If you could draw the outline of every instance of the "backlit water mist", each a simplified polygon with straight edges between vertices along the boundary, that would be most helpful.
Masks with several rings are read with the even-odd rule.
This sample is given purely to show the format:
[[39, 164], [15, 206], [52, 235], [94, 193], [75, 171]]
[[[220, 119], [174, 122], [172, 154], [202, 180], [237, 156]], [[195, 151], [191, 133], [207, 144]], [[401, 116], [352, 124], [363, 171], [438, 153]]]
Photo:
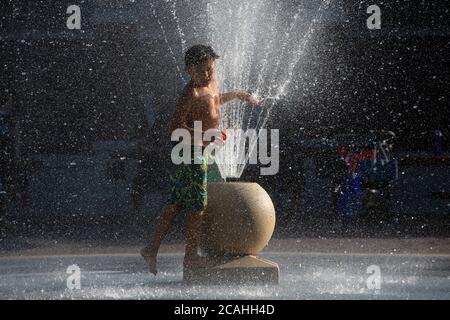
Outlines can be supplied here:
[[[230, 136], [225, 145], [216, 155], [215, 159], [223, 178], [240, 178], [250, 155], [257, 147], [257, 143], [242, 143], [246, 137], [242, 133], [249, 129], [260, 129], [264, 128], [273, 108], [282, 99], [288, 98], [292, 79], [301, 65], [307, 63], [308, 57], [304, 54], [307, 47], [314, 39], [314, 31], [321, 26], [323, 14], [329, 7], [331, 0], [318, 1], [304, 1], [286, 8], [286, 3], [274, 0], [208, 0], [206, 4], [206, 20], [208, 42], [221, 57], [217, 65], [218, 78], [221, 92], [236, 90], [244, 90], [252, 92], [261, 99], [262, 103], [258, 108], [239, 101], [233, 101], [222, 108], [222, 120], [220, 126], [221, 130], [242, 129], [239, 133]], [[179, 50], [185, 51], [191, 44], [187, 43], [186, 34], [182, 27], [181, 19], [177, 14], [181, 1], [171, 0], [167, 1], [180, 41]], [[167, 33], [156, 9], [152, 7], [153, 14], [160, 26], [165, 39], [167, 39]], [[166, 40], [169, 52], [176, 60], [173, 46]], [[177, 72], [183, 77], [178, 66]]]

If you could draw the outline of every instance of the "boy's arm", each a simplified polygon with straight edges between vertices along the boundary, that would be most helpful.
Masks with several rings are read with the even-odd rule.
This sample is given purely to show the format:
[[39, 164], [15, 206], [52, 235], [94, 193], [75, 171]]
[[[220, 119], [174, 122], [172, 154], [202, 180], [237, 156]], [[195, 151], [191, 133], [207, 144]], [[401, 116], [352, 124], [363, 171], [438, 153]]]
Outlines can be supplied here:
[[233, 92], [229, 92], [221, 94], [220, 95], [220, 105], [225, 104], [235, 99], [239, 99], [239, 97], [242, 97], [242, 93], [238, 91], [231, 91]]
[[239, 99], [239, 100], [248, 102], [253, 104], [258, 105], [259, 103], [258, 99], [250, 93], [239, 91], [233, 91], [226, 93], [220, 94], [220, 104], [222, 105], [227, 103], [235, 99]]

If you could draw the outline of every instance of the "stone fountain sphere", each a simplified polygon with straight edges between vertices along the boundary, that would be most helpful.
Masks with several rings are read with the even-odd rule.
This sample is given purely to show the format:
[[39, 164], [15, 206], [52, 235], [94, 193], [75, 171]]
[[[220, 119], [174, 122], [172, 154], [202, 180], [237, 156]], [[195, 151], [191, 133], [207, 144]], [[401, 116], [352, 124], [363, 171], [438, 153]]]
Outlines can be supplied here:
[[272, 236], [275, 226], [275, 210], [270, 197], [264, 189], [257, 183], [226, 182], [224, 183], [211, 183], [208, 187], [208, 204], [203, 221], [200, 245], [200, 249], [209, 255], [225, 256], [257, 255], [268, 243]]

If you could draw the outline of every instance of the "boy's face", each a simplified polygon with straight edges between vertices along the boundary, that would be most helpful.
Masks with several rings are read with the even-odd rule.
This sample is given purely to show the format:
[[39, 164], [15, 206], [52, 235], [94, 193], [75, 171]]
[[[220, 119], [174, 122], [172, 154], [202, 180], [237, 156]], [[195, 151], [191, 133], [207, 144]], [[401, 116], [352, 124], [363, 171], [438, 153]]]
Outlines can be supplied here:
[[191, 77], [194, 83], [199, 86], [208, 86], [209, 83], [214, 79], [215, 79], [215, 71], [216, 73], [215, 65], [215, 61], [212, 59], [208, 59], [208, 60], [202, 63], [196, 65], [192, 65], [187, 68], [187, 72]]

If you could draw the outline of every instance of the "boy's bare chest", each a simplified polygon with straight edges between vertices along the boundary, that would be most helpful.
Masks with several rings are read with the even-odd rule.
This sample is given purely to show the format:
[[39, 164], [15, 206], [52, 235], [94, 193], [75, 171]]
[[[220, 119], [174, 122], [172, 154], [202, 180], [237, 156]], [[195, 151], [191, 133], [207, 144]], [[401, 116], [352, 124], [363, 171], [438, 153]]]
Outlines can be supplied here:
[[196, 104], [194, 103], [189, 106], [189, 109], [188, 114], [189, 114], [191, 118], [201, 120], [199, 119], [206, 120], [213, 120], [219, 117], [220, 104], [220, 100], [217, 96], [217, 99], [215, 98], [214, 108], [211, 109], [206, 107], [203, 105]]

